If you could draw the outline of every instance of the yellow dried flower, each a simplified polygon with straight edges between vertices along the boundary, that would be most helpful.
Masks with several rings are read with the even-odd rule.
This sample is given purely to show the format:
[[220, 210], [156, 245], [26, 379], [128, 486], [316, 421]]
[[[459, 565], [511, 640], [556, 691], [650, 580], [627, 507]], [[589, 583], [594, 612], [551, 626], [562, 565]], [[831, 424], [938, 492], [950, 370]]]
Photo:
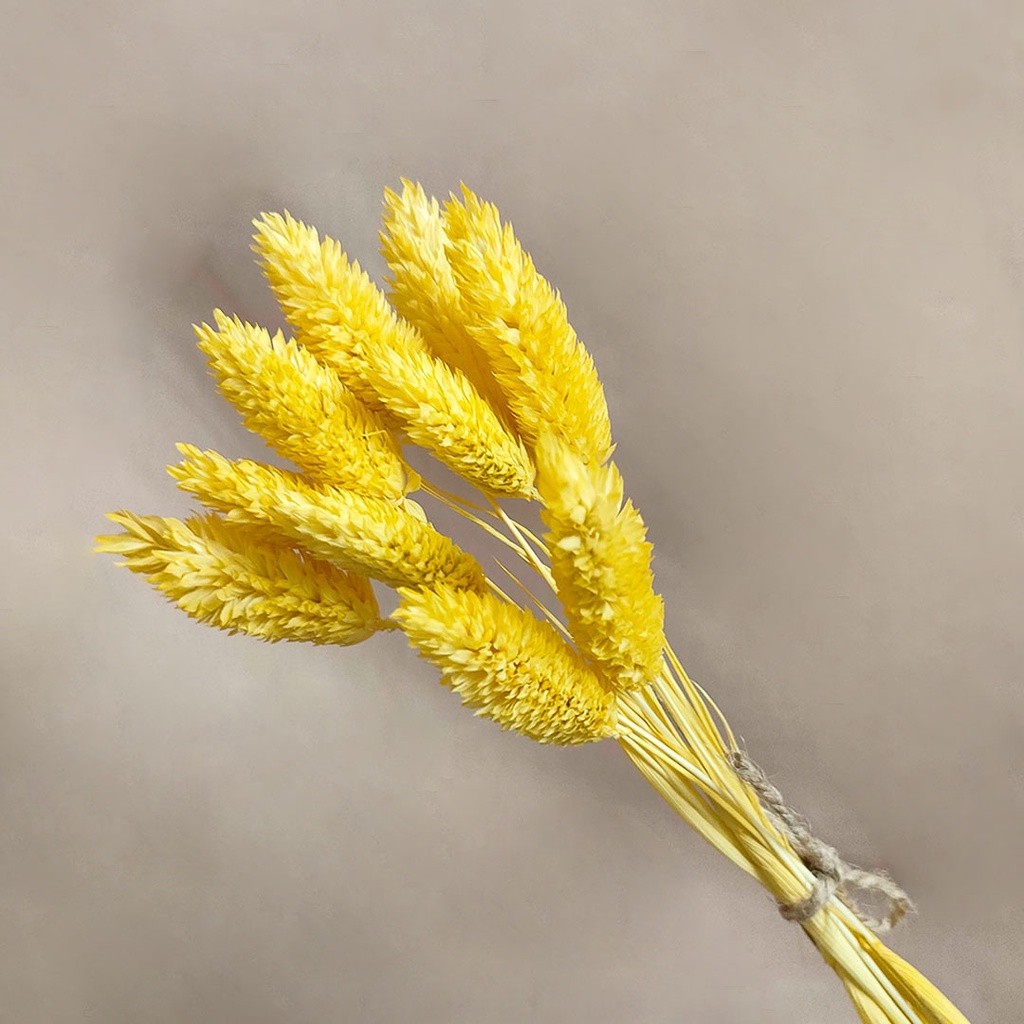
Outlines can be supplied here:
[[[254, 248], [268, 282], [295, 333], [316, 358], [337, 371], [346, 385], [367, 405], [388, 417], [383, 400], [365, 378], [364, 365], [368, 352], [379, 344], [382, 332], [393, 326], [394, 313], [355, 260], [350, 263], [338, 242], [325, 236], [322, 244], [316, 230], [294, 219], [286, 210], [285, 214], [265, 213], [255, 221]], [[400, 324], [389, 333], [399, 335], [406, 348], [422, 339], [401, 337], [407, 333]]]
[[[97, 538], [99, 550], [123, 556], [126, 564], [197, 620], [262, 638], [348, 645], [398, 626], [469, 708], [542, 743], [578, 744], [611, 736], [674, 810], [732, 862], [764, 884], [786, 918], [798, 922], [839, 976], [863, 1022], [968, 1024], [962, 1014], [923, 976], [880, 942], [874, 932], [895, 924], [913, 905], [889, 877], [855, 868], [800, 825], [758, 767], [740, 750], [725, 718], [664, 642], [662, 600], [654, 591], [643, 520], [624, 496], [621, 476], [612, 464], [607, 408], [592, 362], [566, 320], [565, 308], [493, 208], [466, 190], [442, 212], [420, 187], [405, 181], [403, 195], [387, 192], [383, 243], [402, 320], [336, 243], [286, 216], [265, 215], [256, 238], [268, 277], [307, 348], [217, 313], [217, 328], [196, 328], [222, 388], [249, 425], [304, 471], [305, 476], [183, 445], [184, 462], [169, 469], [182, 488], [219, 512], [183, 521], [115, 512], [122, 533]], [[494, 526], [485, 509], [430, 487], [434, 496], [516, 550], [560, 594], [575, 647], [551, 624], [492, 594], [480, 564], [431, 527], [421, 507], [404, 496], [404, 469], [397, 443], [385, 426], [431, 449], [456, 472], [492, 493], [542, 497], [550, 573], [534, 535], [493, 502]], [[381, 621], [369, 575], [399, 588], [401, 603], [392, 618]], [[886, 913], [877, 919], [851, 897], [854, 889], [877, 895]], [[539, 495], [532, 488], [534, 467], [523, 441], [534, 451]], [[827, 858], [833, 869], [827, 878], [814, 866]]]
[[541, 433], [553, 432], [586, 460], [601, 465], [612, 452], [611, 432], [605, 396], [591, 358], [569, 323], [559, 295], [536, 269], [529, 255], [524, 253], [509, 224], [503, 225], [495, 205], [483, 203], [463, 184], [461, 203], [454, 197], [446, 204], [443, 223], [449, 238], [447, 254], [460, 293], [468, 331], [486, 355], [495, 378], [505, 394], [522, 438], [535, 445]]
[[507, 423], [511, 421], [506, 398], [494, 378], [485, 354], [469, 334], [460, 294], [445, 251], [449, 241], [437, 200], [428, 196], [419, 184], [403, 179], [401, 195], [390, 189], [385, 190], [384, 230], [381, 234], [382, 252], [392, 273], [389, 297], [397, 312], [419, 331], [435, 355], [464, 373], [478, 391]]
[[477, 561], [429, 525], [418, 506], [408, 500], [398, 503], [329, 486], [311, 484], [295, 474], [248, 460], [230, 461], [213, 451], [202, 451], [192, 445], [178, 445], [186, 460], [167, 469], [182, 489], [198, 497], [207, 506], [224, 512], [229, 521], [265, 524], [319, 556], [343, 568], [373, 577], [393, 586], [420, 586], [443, 580], [457, 587], [484, 588], [484, 573]]
[[278, 332], [273, 339], [265, 329], [226, 316], [219, 309], [214, 313], [217, 329], [205, 324], [194, 328], [223, 394], [240, 412], [246, 426], [263, 437], [279, 454], [295, 463], [305, 475], [317, 481], [387, 498], [401, 498], [406, 486], [406, 475], [398, 444], [379, 417], [346, 389], [334, 372], [318, 363], [310, 353]]
[[629, 501], [623, 506], [623, 480], [614, 464], [604, 467], [586, 463], [554, 435], [543, 435], [537, 447], [538, 484], [545, 506], [541, 516], [551, 532], [546, 536], [551, 560], [551, 569], [573, 638], [584, 653], [616, 688], [630, 690], [644, 685], [658, 676], [662, 666], [664, 611], [662, 599], [654, 591], [650, 563], [652, 551], [641, 516]]
[[256, 526], [227, 522], [213, 515], [182, 520], [137, 515], [124, 511], [107, 516], [124, 529], [122, 533], [97, 538], [98, 550], [124, 556], [127, 568], [141, 575], [191, 617], [233, 633], [244, 633], [271, 642], [285, 640], [349, 646], [366, 639], [383, 625], [370, 581], [287, 547], [267, 531]]
[[479, 396], [466, 377], [426, 352], [412, 351], [404, 353], [395, 348], [384, 348], [367, 364], [366, 377], [384, 398], [389, 410], [400, 419], [410, 440], [430, 450], [439, 461], [477, 488], [494, 494], [528, 498], [536, 497], [533, 463], [523, 444], [503, 426], [492, 408]]
[[580, 656], [549, 623], [537, 620], [530, 612], [485, 593], [461, 591], [442, 585], [419, 591], [400, 589], [401, 603], [393, 615], [419, 653], [442, 671], [442, 681], [460, 695], [464, 704], [501, 725], [544, 743], [578, 744], [616, 735], [617, 726], [615, 702]]
[[520, 440], [511, 434], [464, 374], [433, 355], [416, 329], [396, 315], [384, 296], [354, 260], [351, 264], [336, 241], [326, 237], [322, 244], [316, 231], [287, 215], [266, 214], [256, 223], [256, 251], [262, 256], [262, 266], [286, 316], [304, 344], [318, 359], [336, 369], [345, 383], [364, 402], [381, 411], [415, 443], [429, 449], [445, 465], [477, 487], [498, 495], [533, 497], [534, 466]]

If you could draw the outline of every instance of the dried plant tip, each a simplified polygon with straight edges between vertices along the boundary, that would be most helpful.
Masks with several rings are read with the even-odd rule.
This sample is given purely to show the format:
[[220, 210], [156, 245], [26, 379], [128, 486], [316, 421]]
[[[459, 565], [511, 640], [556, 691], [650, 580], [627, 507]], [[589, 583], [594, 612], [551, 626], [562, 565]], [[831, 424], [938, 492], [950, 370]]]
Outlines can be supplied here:
[[404, 179], [401, 194], [386, 188], [384, 204], [384, 230], [381, 234], [382, 251], [391, 272], [389, 299], [400, 315], [418, 330], [436, 356], [464, 373], [477, 390], [508, 424], [512, 422], [507, 406], [507, 399], [495, 380], [485, 354], [468, 332], [461, 296], [445, 251], [449, 241], [437, 200], [428, 196], [420, 185]]
[[402, 589], [400, 607], [393, 615], [419, 653], [442, 671], [442, 681], [460, 695], [464, 704], [507, 728], [544, 743], [577, 744], [614, 736], [617, 728], [614, 696], [605, 691], [595, 674], [549, 623], [538, 621], [530, 612], [499, 600], [491, 594], [456, 590], [445, 585], [419, 591]]
[[445, 208], [443, 225], [448, 237], [447, 256], [461, 296], [467, 330], [483, 352], [506, 398], [522, 437], [534, 445], [542, 433], [553, 432], [588, 462], [603, 463], [612, 452], [611, 433], [605, 396], [592, 360], [567, 320], [565, 306], [552, 286], [538, 273], [529, 255], [524, 253], [510, 225], [502, 223], [496, 206], [482, 202], [463, 184], [461, 203], [454, 195]]
[[228, 521], [265, 524], [314, 554], [343, 568], [375, 578], [392, 586], [420, 586], [442, 581], [457, 587], [483, 588], [486, 584], [482, 568], [476, 560], [427, 523], [418, 507], [331, 487], [311, 484], [295, 474], [249, 460], [229, 461], [214, 451], [203, 451], [191, 445], [178, 445], [186, 461], [167, 468], [182, 489], [198, 497], [206, 506], [224, 512]]
[[233, 633], [244, 633], [268, 641], [304, 641], [319, 644], [353, 645], [367, 638], [383, 625], [370, 581], [288, 547], [271, 533], [256, 526], [226, 522], [214, 515], [181, 520], [137, 515], [124, 511], [107, 516], [124, 529], [121, 533], [97, 538], [98, 550], [123, 556], [126, 567], [144, 577], [158, 590], [193, 618]]
[[318, 363], [312, 354], [279, 333], [273, 337], [263, 328], [229, 318], [217, 309], [214, 314], [217, 329], [205, 324], [195, 328], [200, 347], [208, 356], [222, 393], [237, 407], [247, 427], [262, 436], [279, 454], [295, 463], [309, 477], [320, 482], [386, 498], [400, 498], [406, 487], [406, 473], [397, 442], [380, 418], [344, 387], [336, 373]]
[[650, 563], [652, 551], [641, 516], [629, 501], [623, 506], [622, 480], [614, 464], [604, 468], [583, 462], [566, 444], [551, 435], [543, 435], [537, 447], [538, 483], [545, 507], [541, 516], [551, 532], [546, 536], [551, 558], [551, 569], [573, 638], [580, 648], [614, 686], [627, 691], [645, 685], [658, 675], [662, 666], [664, 608], [662, 600], [654, 591]]
[[297, 221], [287, 211], [283, 214], [265, 213], [253, 223], [256, 228], [253, 249], [287, 320], [303, 343], [321, 362], [334, 368], [348, 387], [366, 404], [387, 417], [387, 410], [381, 398], [365, 378], [363, 363], [367, 350], [374, 346], [382, 328], [388, 327], [393, 314], [356, 261], [350, 263], [338, 242], [325, 237], [322, 243], [316, 229]]
[[321, 244], [317, 232], [287, 215], [265, 214], [257, 224], [256, 247], [268, 280], [286, 316], [304, 344], [321, 362], [334, 368], [348, 387], [417, 445], [427, 448], [444, 464], [478, 488], [499, 495], [534, 497], [532, 461], [520, 440], [511, 434], [464, 374], [433, 355], [416, 329], [396, 315], [384, 296], [354, 260], [351, 264], [336, 241], [326, 237]]

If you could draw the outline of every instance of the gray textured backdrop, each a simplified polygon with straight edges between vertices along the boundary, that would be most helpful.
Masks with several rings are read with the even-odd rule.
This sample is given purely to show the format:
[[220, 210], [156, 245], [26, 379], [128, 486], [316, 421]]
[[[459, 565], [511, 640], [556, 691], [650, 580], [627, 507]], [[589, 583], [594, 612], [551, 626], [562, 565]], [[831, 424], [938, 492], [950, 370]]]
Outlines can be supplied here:
[[1024, 532], [1024, 14], [1017, 2], [557, 3], [64, 3], [6, 4], [0, 35], [3, 357], [0, 792], [0, 1019], [13, 1022], [563, 1022], [841, 1022], [855, 1019], [835, 979], [762, 893], [674, 820], [612, 743], [575, 751], [545, 750], [472, 718], [393, 635], [347, 651], [263, 645], [196, 626], [90, 547], [108, 508], [175, 514], [189, 507], [160, 469], [185, 439], [238, 455], [261, 451], [214, 392], [188, 326], [219, 305], [257, 319], [272, 308], [247, 248], [251, 216], [281, 206], [335, 234], [375, 273], [380, 192], [406, 174], [442, 195], [462, 178], [500, 206], [563, 297], [606, 382], [626, 483], [650, 525], [671, 634], [681, 654], [788, 796], [852, 859], [886, 866], [918, 897], [921, 913], [893, 942], [977, 1021], [1022, 1021]]

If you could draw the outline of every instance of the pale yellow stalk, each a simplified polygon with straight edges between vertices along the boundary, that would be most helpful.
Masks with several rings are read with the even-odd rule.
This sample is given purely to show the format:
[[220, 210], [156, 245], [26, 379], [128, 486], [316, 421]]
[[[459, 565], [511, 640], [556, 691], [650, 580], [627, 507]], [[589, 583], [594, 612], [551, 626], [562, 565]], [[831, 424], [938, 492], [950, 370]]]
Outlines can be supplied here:
[[[648, 780], [687, 822], [736, 864], [759, 881], [779, 903], [791, 904], [806, 897], [815, 880], [786, 840], [765, 817], [754, 792], [733, 773], [726, 759], [733, 740], [724, 741], [700, 688], [690, 680], [669, 648], [665, 672], [648, 688], [619, 696], [619, 743]], [[933, 985], [887, 947], [837, 898], [800, 925], [842, 981], [862, 1022], [873, 1024], [968, 1024], [965, 1018]]]

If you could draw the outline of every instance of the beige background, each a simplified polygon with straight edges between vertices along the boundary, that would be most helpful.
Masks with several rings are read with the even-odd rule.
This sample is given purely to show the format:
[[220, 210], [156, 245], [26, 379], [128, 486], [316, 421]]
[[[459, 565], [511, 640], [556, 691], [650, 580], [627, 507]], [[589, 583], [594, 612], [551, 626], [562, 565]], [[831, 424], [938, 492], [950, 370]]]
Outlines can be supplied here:
[[0, 1018], [7, 1022], [336, 1021], [399, 1022], [841, 1022], [855, 1019], [831, 973], [757, 888], [686, 832], [611, 743], [572, 752], [541, 748], [472, 718], [394, 636], [347, 651], [264, 645], [199, 628], [89, 546], [108, 508], [177, 514], [189, 506], [161, 471], [185, 438], [235, 455], [260, 453], [210, 384], [188, 326], [219, 305], [256, 319], [273, 313], [247, 249], [250, 217], [284, 205], [339, 237], [375, 274], [380, 193], [406, 174], [442, 195], [462, 178], [499, 205], [562, 294], [606, 381], [626, 482], [648, 520], [675, 645], [785, 792], [851, 859], [887, 866], [918, 898], [921, 914], [893, 942], [977, 1021], [1022, 1021], [1024, 475], [1024, 14], [1017, 2], [423, 3], [62, 3], [6, 4], [2, 29], [3, 374], [0, 787]]

